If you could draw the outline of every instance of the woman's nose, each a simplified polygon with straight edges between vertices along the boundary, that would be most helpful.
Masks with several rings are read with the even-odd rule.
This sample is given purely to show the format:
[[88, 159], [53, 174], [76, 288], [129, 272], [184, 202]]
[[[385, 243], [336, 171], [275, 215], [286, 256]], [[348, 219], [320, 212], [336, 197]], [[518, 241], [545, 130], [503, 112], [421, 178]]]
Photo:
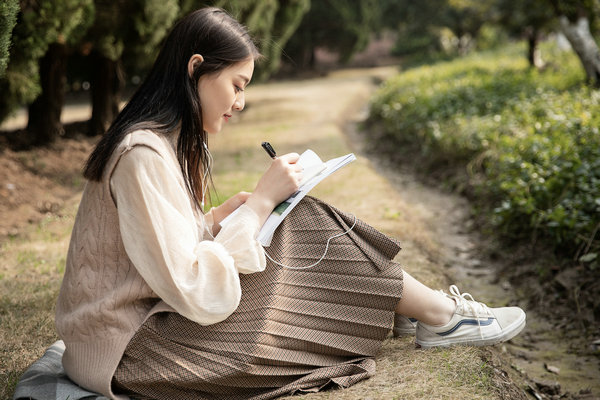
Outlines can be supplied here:
[[245, 98], [243, 92], [240, 92], [236, 97], [236, 99], [234, 103], [234, 109], [238, 111], [242, 111], [244, 109], [245, 103]]

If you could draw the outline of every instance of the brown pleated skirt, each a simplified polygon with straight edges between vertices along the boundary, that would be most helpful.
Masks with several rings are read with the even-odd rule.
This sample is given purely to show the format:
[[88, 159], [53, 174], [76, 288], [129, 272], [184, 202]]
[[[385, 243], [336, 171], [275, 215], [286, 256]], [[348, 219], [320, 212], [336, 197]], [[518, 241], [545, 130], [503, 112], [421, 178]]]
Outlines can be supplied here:
[[325, 258], [315, 266], [307, 269], [291, 269], [276, 264], [267, 259], [266, 271], [241, 276], [242, 298], [238, 309], [226, 320], [213, 325], [201, 326], [175, 313], [158, 313], [148, 319], [131, 340], [113, 378], [114, 391], [140, 398], [167, 399], [268, 399], [299, 392], [320, 390], [330, 386], [346, 387], [375, 374], [374, 357], [393, 325], [394, 310], [402, 294], [403, 276], [400, 266], [391, 261], [400, 249], [398, 243], [349, 214], [344, 213], [312, 197], [305, 197], [286, 218], [275, 233], [271, 246], [264, 249], [273, 260], [288, 267], [301, 268], [315, 263], [324, 254], [328, 238], [354, 227], [349, 233], [331, 240]]

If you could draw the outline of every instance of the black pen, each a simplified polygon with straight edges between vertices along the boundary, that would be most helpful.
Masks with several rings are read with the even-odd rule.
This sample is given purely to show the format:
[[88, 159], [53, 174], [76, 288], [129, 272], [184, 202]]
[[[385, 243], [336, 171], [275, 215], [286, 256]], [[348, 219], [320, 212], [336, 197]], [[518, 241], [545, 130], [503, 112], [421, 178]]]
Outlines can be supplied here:
[[276, 153], [272, 146], [271, 146], [269, 142], [262, 142], [262, 144], [261, 144], [265, 151], [267, 152], [270, 157], [274, 159], [276, 157]]

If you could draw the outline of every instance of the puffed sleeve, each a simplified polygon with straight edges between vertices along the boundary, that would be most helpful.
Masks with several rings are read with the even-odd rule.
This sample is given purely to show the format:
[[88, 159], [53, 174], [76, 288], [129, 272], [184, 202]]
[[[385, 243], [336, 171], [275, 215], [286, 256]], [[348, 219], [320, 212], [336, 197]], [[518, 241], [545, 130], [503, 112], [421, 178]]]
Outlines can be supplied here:
[[181, 172], [155, 151], [145, 146], [135, 146], [122, 155], [110, 178], [111, 191], [117, 205], [120, 230], [125, 249], [132, 263], [153, 291], [164, 301], [185, 317], [203, 325], [217, 323], [227, 318], [238, 307], [241, 296], [239, 272], [253, 272], [263, 270], [265, 265], [264, 253], [255, 238], [259, 228], [258, 218], [248, 206], [242, 206], [239, 218], [232, 219], [230, 229], [224, 229], [212, 240], [202, 240], [189, 196], [181, 181]]

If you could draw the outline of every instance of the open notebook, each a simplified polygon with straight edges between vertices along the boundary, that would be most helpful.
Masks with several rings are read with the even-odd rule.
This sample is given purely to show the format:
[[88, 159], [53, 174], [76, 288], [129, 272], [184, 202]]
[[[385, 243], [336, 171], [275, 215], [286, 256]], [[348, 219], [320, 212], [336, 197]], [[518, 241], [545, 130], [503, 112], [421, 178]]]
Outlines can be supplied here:
[[[308, 192], [329, 175], [356, 159], [355, 155], [352, 153], [323, 162], [315, 152], [309, 149], [302, 153], [298, 162], [303, 168], [303, 178], [299, 186], [299, 190], [283, 202], [278, 205], [267, 219], [259, 232], [257, 239], [264, 247], [269, 246], [274, 232], [279, 225], [287, 215]], [[222, 227], [237, 213], [234, 212], [220, 222]]]

